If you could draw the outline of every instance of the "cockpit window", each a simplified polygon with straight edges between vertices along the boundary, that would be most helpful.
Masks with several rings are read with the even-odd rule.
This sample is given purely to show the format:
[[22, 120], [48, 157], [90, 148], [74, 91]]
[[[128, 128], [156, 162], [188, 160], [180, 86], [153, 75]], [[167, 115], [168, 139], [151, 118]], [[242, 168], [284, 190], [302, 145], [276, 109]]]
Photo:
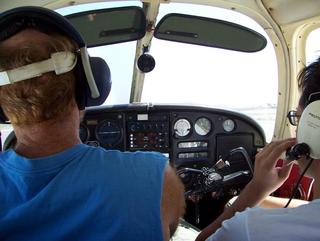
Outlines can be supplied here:
[[156, 65], [153, 71], [145, 75], [144, 86], [141, 102], [164, 103], [177, 103], [201, 105], [234, 110], [248, 115], [258, 122], [263, 128], [269, 142], [273, 134], [276, 112], [278, 81], [276, 56], [271, 42], [261, 26], [251, 19], [234, 11], [206, 6], [199, 6], [188, 4], [173, 4], [161, 5], [158, 19], [169, 13], [185, 13], [220, 19], [240, 24], [258, 32], [267, 38], [268, 42], [266, 48], [256, 53], [247, 53], [166, 41], [153, 38], [150, 54], [155, 58]]
[[306, 63], [307, 65], [314, 61], [318, 58], [320, 57], [320, 47], [319, 43], [320, 35], [320, 28], [318, 28], [314, 30], [308, 35], [306, 43]]
[[[172, 13], [181, 13], [225, 20], [236, 23], [255, 30], [267, 38], [268, 42], [264, 49], [255, 53], [246, 53], [173, 42], [153, 38], [149, 53], [155, 58], [156, 65], [153, 71], [145, 74], [144, 83], [141, 102], [190, 104], [235, 110], [248, 115], [258, 122], [264, 129], [267, 141], [271, 140], [274, 128], [278, 88], [277, 62], [271, 42], [261, 26], [251, 19], [234, 11], [207, 6], [201, 6], [189, 4], [170, 3], [161, 5], [157, 21], [167, 14]], [[109, 105], [118, 104], [127, 104], [130, 100], [131, 86], [134, 67], [135, 48], [137, 43], [135, 41], [125, 43], [108, 45], [89, 49], [90, 55], [103, 57], [110, 67], [112, 76], [112, 87], [111, 92], [105, 104]], [[133, 5], [142, 7], [142, 3], [138, 1], [117, 2], [87, 4], [59, 9], [58, 12], [65, 15], [81, 11], [87, 11], [91, 9], [107, 8]]]
[[[246, 53], [173, 42], [153, 38], [149, 53], [155, 58], [156, 65], [153, 71], [145, 74], [144, 84], [141, 102], [164, 103], [190, 104], [234, 110], [248, 115], [258, 122], [264, 129], [267, 141], [271, 140], [274, 128], [278, 88], [277, 63], [274, 51], [271, 42], [261, 26], [251, 19], [234, 11], [207, 6], [203, 6], [188, 4], [172, 3], [168, 4], [161, 4], [157, 21], [167, 14], [172, 13], [181, 13], [225, 20], [239, 24], [252, 29], [265, 36], [268, 41], [266, 48], [256, 53]], [[112, 90], [104, 105], [123, 104], [129, 103], [130, 97], [135, 55], [136, 41], [90, 48], [89, 52], [91, 56], [99, 56], [105, 59], [111, 69], [112, 79]], [[142, 7], [142, 1], [114, 1], [108, 2], [85, 4], [67, 7], [55, 10], [63, 15], [68, 15], [73, 13], [95, 9], [129, 6], [137, 6]]]
[[[97, 47], [91, 48], [88, 49], [90, 55], [95, 56], [102, 57], [107, 62], [109, 66], [111, 71], [112, 85], [111, 91], [105, 103], [106, 105], [121, 104], [127, 104], [129, 103], [131, 88], [132, 76], [134, 64], [136, 41], [128, 42]], [[78, 5], [59, 9], [56, 11], [63, 15], [67, 15], [79, 12], [97, 9], [110, 8], [122, 7], [131, 6], [137, 6], [142, 7], [142, 1], [115, 1], [113, 2], [94, 3]]]

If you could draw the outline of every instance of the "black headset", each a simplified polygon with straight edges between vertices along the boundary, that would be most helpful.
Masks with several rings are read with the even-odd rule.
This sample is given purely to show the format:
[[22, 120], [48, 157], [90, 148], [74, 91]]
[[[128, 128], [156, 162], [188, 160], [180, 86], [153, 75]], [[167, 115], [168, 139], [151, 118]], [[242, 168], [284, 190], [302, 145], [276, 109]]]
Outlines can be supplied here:
[[[28, 27], [32, 27], [37, 29], [42, 32], [47, 33], [53, 32], [58, 33], [71, 39], [76, 42], [79, 47], [79, 54], [77, 63], [74, 69], [76, 80], [76, 91], [75, 96], [79, 110], [85, 109], [85, 107], [101, 105], [105, 101], [109, 94], [111, 89], [111, 77], [110, 70], [106, 62], [102, 58], [96, 57], [90, 57], [88, 54], [86, 44], [83, 38], [75, 28], [66, 18], [52, 10], [40, 7], [28, 6], [24, 7], [19, 7], [4, 12], [0, 14], [0, 42], [14, 35], [20, 31]], [[4, 114], [2, 108], [0, 108], [0, 123], [8, 123], [8, 120]]]

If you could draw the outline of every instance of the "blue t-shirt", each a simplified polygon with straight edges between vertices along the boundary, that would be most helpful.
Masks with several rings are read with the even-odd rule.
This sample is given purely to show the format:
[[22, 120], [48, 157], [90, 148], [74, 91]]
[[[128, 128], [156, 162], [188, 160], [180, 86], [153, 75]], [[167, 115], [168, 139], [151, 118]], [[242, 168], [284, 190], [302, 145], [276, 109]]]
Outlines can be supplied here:
[[159, 153], [151, 152], [133, 152], [107, 151], [102, 148], [91, 147], [81, 144], [62, 152], [45, 158], [30, 159], [20, 156], [10, 149], [0, 155], [0, 240], [87, 240], [139, 240], [163, 240], [160, 209], [164, 170], [167, 163], [167, 158]]

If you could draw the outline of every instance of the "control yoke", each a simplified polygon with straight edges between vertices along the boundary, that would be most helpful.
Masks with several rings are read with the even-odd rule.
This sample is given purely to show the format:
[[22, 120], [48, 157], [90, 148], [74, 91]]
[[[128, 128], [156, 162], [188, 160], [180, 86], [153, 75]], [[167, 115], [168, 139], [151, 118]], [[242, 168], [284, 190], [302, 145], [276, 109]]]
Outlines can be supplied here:
[[[204, 167], [200, 169], [190, 168], [182, 168], [177, 171], [177, 173], [181, 179], [185, 186], [185, 196], [206, 194], [205, 193], [217, 191], [223, 187], [236, 179], [244, 176], [251, 177], [253, 173], [252, 163], [248, 154], [246, 150], [242, 147], [237, 147], [239, 148], [232, 149], [229, 153], [225, 158], [221, 158], [217, 161], [213, 167]], [[248, 170], [242, 170], [234, 172], [228, 173], [228, 170], [230, 166], [230, 162], [228, 161], [232, 155], [236, 154], [240, 153], [247, 163], [248, 165]]]

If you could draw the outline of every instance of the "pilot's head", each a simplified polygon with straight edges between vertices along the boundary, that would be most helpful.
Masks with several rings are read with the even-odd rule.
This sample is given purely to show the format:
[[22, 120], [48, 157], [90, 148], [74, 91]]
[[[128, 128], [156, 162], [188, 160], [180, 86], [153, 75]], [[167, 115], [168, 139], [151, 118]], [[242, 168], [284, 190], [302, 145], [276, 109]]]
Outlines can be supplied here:
[[68, 20], [59, 14], [51, 10], [39, 7], [21, 7], [6, 11], [0, 14], [0, 115], [0, 122], [4, 120], [2, 110], [15, 126], [29, 125], [47, 121], [56, 122], [67, 116], [71, 109], [76, 106], [80, 111], [89, 106], [95, 106], [104, 103], [111, 89], [110, 70], [103, 59], [96, 57], [92, 57], [88, 55], [86, 43], [81, 35]]
[[[71, 108], [76, 106], [74, 94], [75, 92], [75, 76], [73, 71], [58, 75], [52, 71], [31, 79], [20, 81], [14, 84], [5, 85], [0, 87], [0, 102], [4, 112], [14, 125], [30, 125], [45, 121], [58, 121], [62, 118], [67, 115]], [[29, 28], [23, 29], [5, 40], [0, 42], [0, 71], [5, 71], [18, 68], [19, 67], [49, 59], [52, 53], [61, 52], [71, 52], [75, 53], [76, 49], [78, 48], [74, 42], [68, 38], [54, 32], [49, 33], [44, 33], [35, 28]]]

